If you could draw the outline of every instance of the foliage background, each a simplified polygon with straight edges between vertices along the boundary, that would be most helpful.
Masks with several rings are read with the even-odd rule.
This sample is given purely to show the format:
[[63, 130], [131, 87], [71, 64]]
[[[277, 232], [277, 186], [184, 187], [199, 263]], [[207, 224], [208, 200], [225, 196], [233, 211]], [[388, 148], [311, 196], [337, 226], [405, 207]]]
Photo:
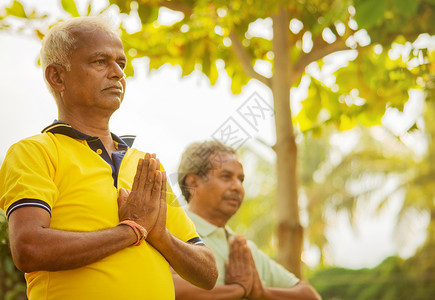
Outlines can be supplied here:
[[[433, 173], [430, 167], [434, 148], [429, 146], [426, 156], [416, 157], [401, 141], [403, 137], [391, 135], [385, 142], [373, 139], [373, 132], [361, 128], [361, 142], [331, 170], [325, 172], [324, 168], [331, 156], [331, 138], [337, 129], [348, 130], [360, 125], [380, 126], [385, 107], [395, 107], [402, 111], [408, 97], [408, 89], [413, 88], [426, 89], [426, 98], [429, 103], [433, 100], [433, 64], [427, 63], [427, 58], [433, 63], [433, 53], [423, 48], [391, 60], [389, 48], [394, 40], [395, 45], [409, 46], [419, 33], [432, 32], [435, 20], [431, 17], [433, 1], [370, 0], [353, 2], [357, 9], [354, 17], [359, 26], [369, 28], [372, 45], [363, 49], [357, 57], [352, 59], [348, 67], [337, 70], [334, 74], [339, 90], [324, 83], [312, 72], [306, 71], [306, 76], [310, 81], [307, 98], [295, 120], [299, 138], [300, 193], [307, 199], [302, 211], [308, 213], [309, 218], [305, 225], [308, 230], [307, 243], [317, 246], [321, 254], [320, 267], [325, 267], [324, 254], [327, 250], [328, 241], [324, 233], [329, 223], [327, 211], [345, 211], [352, 221], [359, 203], [366, 201], [392, 176], [401, 176], [398, 190], [407, 195], [401, 215], [406, 217], [410, 211], [418, 211], [433, 216]], [[227, 49], [216, 47], [212, 43], [216, 38], [223, 44], [223, 38], [212, 34], [214, 24], [207, 18], [209, 1], [199, 1], [195, 19], [186, 21], [190, 29], [188, 36], [180, 34], [184, 21], [172, 27], [161, 27], [159, 32], [152, 29], [158, 13], [158, 1], [143, 1], [135, 8], [131, 1], [111, 1], [119, 4], [121, 12], [128, 13], [137, 12], [146, 26], [144, 32], [130, 35], [125, 32], [126, 45], [137, 52], [127, 52], [133, 57], [144, 55], [151, 56], [149, 70], [158, 69], [163, 63], [180, 64], [183, 68], [183, 75], [189, 74], [199, 67], [213, 84], [217, 81], [217, 67], [210, 61], [210, 57], [222, 57], [226, 63], [226, 72], [232, 78], [231, 90], [237, 94], [250, 78], [234, 60]], [[338, 268], [321, 270], [317, 273], [307, 272], [308, 276], [326, 299], [424, 299], [433, 294], [432, 274], [433, 248], [431, 242], [434, 233], [429, 225], [426, 245], [416, 253], [415, 257], [406, 261], [396, 257], [388, 259], [372, 270], [351, 271]], [[246, 199], [243, 209], [232, 222], [236, 229], [255, 241], [272, 256], [276, 256], [277, 241], [274, 232], [277, 225], [276, 207], [273, 200], [276, 196], [276, 182], [271, 174], [275, 173], [275, 167], [248, 149], [241, 153], [247, 161], [254, 161], [255, 174], [261, 174], [246, 189], [257, 191]], [[314, 16], [343, 18], [347, 14], [345, 10], [336, 11], [330, 10], [331, 14], [321, 15], [334, 1], [322, 4], [312, 0], [311, 15], [305, 15], [304, 22], [313, 33], [327, 27], [319, 27]], [[273, 61], [267, 54], [271, 44], [267, 40], [252, 38], [246, 46], [252, 59], [259, 56], [266, 61]], [[12, 289], [8, 296], [13, 298], [14, 290], [22, 290], [24, 286], [14, 284], [22, 281], [22, 277], [12, 268], [7, 254], [3, 269], [8, 271], [6, 277], [4, 289]], [[6, 13], [31, 20], [40, 18], [36, 12], [30, 12], [15, 0]], [[433, 134], [428, 122], [411, 124], [408, 129], [410, 133], [417, 131], [425, 133], [430, 146]], [[380, 178], [378, 186], [370, 186], [358, 192], [347, 189], [351, 185], [363, 182], [366, 177]], [[78, 14], [73, 1], [61, 1], [64, 9], [72, 15]], [[258, 18], [271, 8], [261, 1], [262, 8], [252, 13]], [[170, 36], [173, 43], [166, 48], [158, 39], [163, 35]], [[291, 53], [294, 60], [304, 53], [296, 43]], [[326, 64], [326, 60], [319, 60], [310, 66], [321, 70]], [[153, 32], [155, 36], [146, 36], [147, 44], [138, 43], [146, 32]], [[243, 19], [246, 15], [236, 7], [234, 18]], [[388, 203], [389, 196], [379, 202], [379, 210]], [[315, 175], [322, 172], [325, 180], [315, 180]], [[345, 8], [351, 1], [335, 1]], [[2, 237], [2, 249], [7, 251], [7, 241]], [[350, 280], [344, 282], [337, 278], [338, 273]], [[409, 64], [416, 60], [424, 63], [413, 67]], [[340, 35], [332, 25], [330, 29], [336, 36]], [[231, 28], [231, 24], [221, 24], [223, 29]], [[389, 147], [392, 140], [399, 150]], [[398, 31], [402, 33], [399, 38], [391, 34]], [[227, 5], [226, 1], [216, 1], [220, 5]], [[432, 111], [428, 104], [425, 113]], [[2, 222], [2, 235], [6, 228]], [[378, 279], [375, 284], [369, 277]], [[128, 70], [133, 75], [132, 64]], [[430, 121], [431, 116], [423, 116]], [[268, 81], [257, 76], [259, 80]]]

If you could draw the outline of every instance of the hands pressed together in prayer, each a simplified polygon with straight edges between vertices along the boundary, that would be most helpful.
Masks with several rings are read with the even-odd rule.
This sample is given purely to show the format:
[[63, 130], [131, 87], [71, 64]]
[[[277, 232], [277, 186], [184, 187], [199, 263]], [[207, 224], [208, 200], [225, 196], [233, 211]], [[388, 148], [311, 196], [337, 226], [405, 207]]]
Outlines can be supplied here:
[[241, 286], [244, 290], [244, 298], [251, 299], [262, 299], [264, 295], [264, 289], [261, 280], [257, 271], [253, 257], [251, 252], [244, 237], [237, 235], [230, 243], [230, 249], [229, 260], [226, 264], [225, 284], [236, 284]]
[[[118, 198], [119, 218], [120, 222], [128, 220], [135, 222], [144, 228], [147, 232], [145, 240], [161, 253], [176, 272], [186, 280], [197, 286], [208, 290], [214, 287], [218, 275], [215, 261], [212, 253], [208, 248], [191, 244], [174, 237], [166, 227], [166, 216], [167, 212], [166, 193], [166, 175], [165, 171], [160, 171], [160, 162], [156, 155], [147, 153], [144, 158], [139, 160], [131, 191], [124, 189], [120, 189]], [[201, 264], [197, 263], [200, 260]]]
[[138, 163], [137, 170], [132, 187], [132, 191], [121, 188], [119, 194], [118, 200], [119, 212], [119, 217], [120, 221], [131, 220], [139, 224], [147, 230], [148, 234], [146, 240], [151, 244], [163, 234], [166, 229], [166, 171], [160, 171], [160, 161], [156, 158], [156, 154], [147, 154], [144, 159], [140, 159]]

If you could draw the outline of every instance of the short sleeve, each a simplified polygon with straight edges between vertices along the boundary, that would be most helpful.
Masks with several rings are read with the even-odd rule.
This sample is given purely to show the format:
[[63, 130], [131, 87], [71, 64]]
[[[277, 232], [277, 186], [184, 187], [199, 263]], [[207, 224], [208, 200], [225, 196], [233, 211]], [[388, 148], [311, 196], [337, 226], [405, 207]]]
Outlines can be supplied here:
[[293, 286], [297, 284], [299, 280], [296, 276], [288, 271], [282, 266], [270, 258], [255, 245], [252, 241], [248, 241], [248, 245], [253, 255], [255, 263], [261, 279], [264, 285], [270, 287], [284, 288], [288, 288]]
[[181, 240], [187, 242], [192, 240], [195, 244], [199, 244], [200, 238], [197, 232], [194, 224], [187, 215], [170, 188], [168, 184], [167, 191], [167, 229], [175, 236]]
[[[13, 145], [8, 151], [0, 170], [0, 208], [3, 209], [8, 217], [16, 209], [23, 206], [33, 206], [40, 207], [47, 210], [51, 215], [51, 210], [58, 195], [58, 190], [54, 182], [55, 170], [54, 145], [46, 135], [41, 135], [34, 138], [23, 140]], [[48, 143], [43, 143], [45, 137]]]

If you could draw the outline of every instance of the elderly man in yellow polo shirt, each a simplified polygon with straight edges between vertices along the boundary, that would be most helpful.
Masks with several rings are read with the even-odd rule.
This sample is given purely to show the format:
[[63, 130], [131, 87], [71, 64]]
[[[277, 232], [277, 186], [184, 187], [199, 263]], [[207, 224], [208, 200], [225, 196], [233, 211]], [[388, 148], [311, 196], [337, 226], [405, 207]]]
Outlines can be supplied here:
[[217, 269], [213, 254], [204, 245], [191, 222], [177, 202], [167, 191], [166, 176], [156, 156], [130, 148], [129, 139], [121, 139], [109, 131], [109, 119], [120, 106], [124, 96], [126, 82], [124, 72], [126, 61], [122, 43], [114, 28], [103, 17], [80, 17], [56, 24], [48, 33], [42, 42], [41, 61], [45, 79], [58, 107], [58, 121], [44, 129], [42, 133], [16, 143], [9, 150], [0, 171], [0, 208], [7, 212], [12, 256], [17, 267], [26, 273], [27, 295], [30, 300], [46, 299], [69, 300], [174, 299], [174, 288], [169, 265], [188, 281], [202, 288], [211, 289], [216, 283]]
[[244, 176], [243, 168], [236, 155], [235, 150], [217, 141], [207, 141], [202, 143], [195, 143], [188, 146], [182, 156], [178, 171], [178, 182], [183, 194], [189, 205], [187, 213], [195, 224], [197, 231], [203, 240], [215, 255], [219, 271], [219, 275], [216, 286], [211, 290], [202, 290], [187, 282], [174, 272], [173, 276], [175, 285], [176, 299], [194, 300], [199, 299], [288, 299], [317, 300], [321, 298], [310, 285], [301, 281], [258, 249], [254, 243], [234, 233], [226, 224], [239, 208], [244, 198], [244, 190], [243, 186]]

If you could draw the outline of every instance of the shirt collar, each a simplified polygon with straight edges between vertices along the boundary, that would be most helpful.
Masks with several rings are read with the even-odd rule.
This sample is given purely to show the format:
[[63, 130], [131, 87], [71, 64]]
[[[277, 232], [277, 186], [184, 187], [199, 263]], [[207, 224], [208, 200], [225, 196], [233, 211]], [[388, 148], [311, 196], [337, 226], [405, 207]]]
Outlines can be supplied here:
[[[210, 223], [198, 215], [192, 212], [188, 209], [187, 208], [186, 212], [189, 217], [193, 222], [199, 235], [205, 237], [210, 235], [220, 228]], [[225, 229], [231, 237], [235, 233], [227, 226], [225, 226]]]
[[[73, 128], [69, 124], [56, 120], [53, 123], [42, 130], [42, 133], [48, 132], [52, 133], [56, 133], [65, 135], [75, 139], [90, 141], [94, 141], [100, 138], [87, 135]], [[111, 132], [112, 138], [116, 143], [118, 148], [125, 148], [132, 147], [133, 141], [134, 143], [135, 136], [129, 135], [119, 137]]]

